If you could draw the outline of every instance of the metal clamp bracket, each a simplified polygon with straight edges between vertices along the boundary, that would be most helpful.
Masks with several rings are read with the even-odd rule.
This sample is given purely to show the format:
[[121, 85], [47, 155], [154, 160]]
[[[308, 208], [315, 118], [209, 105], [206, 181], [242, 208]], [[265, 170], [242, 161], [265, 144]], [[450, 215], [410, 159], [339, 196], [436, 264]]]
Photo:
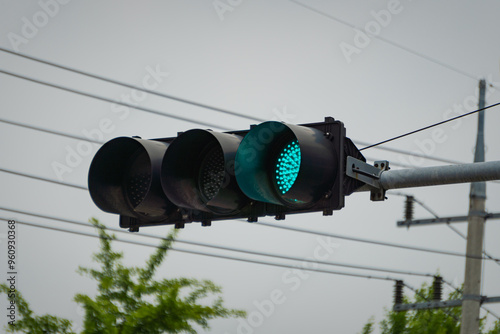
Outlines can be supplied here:
[[381, 161], [375, 161], [373, 166], [355, 158], [348, 155], [346, 163], [346, 175], [350, 177], [365, 183], [370, 187], [371, 194], [370, 199], [373, 201], [383, 201], [385, 198], [385, 192], [386, 190], [381, 187], [379, 182], [380, 176], [384, 171], [389, 170], [389, 162], [385, 160]]

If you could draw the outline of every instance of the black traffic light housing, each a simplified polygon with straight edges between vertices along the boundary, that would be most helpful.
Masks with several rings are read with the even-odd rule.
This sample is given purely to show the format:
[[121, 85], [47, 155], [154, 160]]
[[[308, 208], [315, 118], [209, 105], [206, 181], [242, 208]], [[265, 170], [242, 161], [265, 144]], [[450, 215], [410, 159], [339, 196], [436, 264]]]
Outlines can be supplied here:
[[294, 125], [271, 121], [252, 126], [249, 130], [222, 132], [197, 129], [179, 133], [177, 137], [148, 140], [123, 137], [113, 139], [102, 146], [93, 159], [89, 173], [89, 191], [95, 204], [104, 211], [120, 215], [120, 226], [136, 232], [140, 226], [174, 224], [179, 228], [190, 222], [200, 222], [207, 227], [212, 221], [245, 218], [251, 222], [263, 216], [273, 216], [277, 219], [284, 219], [287, 214], [321, 212], [325, 215], [330, 215], [344, 206], [344, 197], [363, 184], [345, 176], [346, 155], [365, 161], [358, 149], [345, 135], [345, 128], [342, 122], [326, 117], [324, 122]]

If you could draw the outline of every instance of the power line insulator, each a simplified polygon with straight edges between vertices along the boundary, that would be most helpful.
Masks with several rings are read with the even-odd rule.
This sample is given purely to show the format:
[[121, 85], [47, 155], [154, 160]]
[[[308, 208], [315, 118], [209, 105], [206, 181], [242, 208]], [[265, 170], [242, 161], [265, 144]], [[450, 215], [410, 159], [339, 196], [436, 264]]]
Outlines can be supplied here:
[[434, 277], [433, 286], [433, 300], [436, 301], [441, 301], [442, 299], [442, 285], [443, 281], [442, 277], [438, 276], [436, 276]]
[[397, 280], [395, 283], [395, 290], [394, 301], [395, 305], [402, 304], [403, 302], [403, 290], [404, 284], [402, 280]]
[[414, 208], [414, 197], [412, 196], [406, 196], [405, 209], [405, 219], [406, 221], [410, 221], [413, 220]]

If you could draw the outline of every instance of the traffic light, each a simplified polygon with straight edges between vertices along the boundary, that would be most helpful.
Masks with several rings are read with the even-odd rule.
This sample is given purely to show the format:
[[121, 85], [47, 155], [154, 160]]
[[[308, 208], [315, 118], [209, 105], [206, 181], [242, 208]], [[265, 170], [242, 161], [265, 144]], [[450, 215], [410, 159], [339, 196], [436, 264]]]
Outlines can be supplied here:
[[181, 227], [190, 222], [199, 222], [208, 227], [212, 221], [244, 218], [252, 222], [263, 216], [273, 216], [277, 219], [284, 219], [287, 214], [323, 211], [323, 215], [330, 215], [344, 206], [344, 197], [363, 184], [345, 176], [345, 161], [347, 155], [366, 161], [346, 135], [343, 123], [327, 116], [325, 122], [297, 125], [271, 121], [252, 126], [249, 130], [218, 132], [210, 130], [195, 129], [180, 133], [177, 137], [148, 140], [123, 137], [113, 139], [102, 146], [93, 159], [89, 173], [89, 190], [94, 203], [104, 211], [120, 215], [120, 226], [136, 232], [140, 226], [172, 224]]

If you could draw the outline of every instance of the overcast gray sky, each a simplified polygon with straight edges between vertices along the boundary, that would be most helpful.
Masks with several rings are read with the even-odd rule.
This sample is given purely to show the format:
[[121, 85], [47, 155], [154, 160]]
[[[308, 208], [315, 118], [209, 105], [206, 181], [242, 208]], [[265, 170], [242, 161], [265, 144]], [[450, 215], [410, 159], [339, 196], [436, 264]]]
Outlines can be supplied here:
[[[500, 101], [500, 44], [498, 40], [500, 4], [496, 1], [337, 1], [301, 0], [302, 5], [289, 0], [271, 1], [229, 0], [211, 1], [46, 1], [0, 1], [0, 47], [142, 87], [146, 79], [157, 91], [254, 117], [300, 123], [322, 121], [326, 115], [344, 122], [350, 139], [374, 143], [476, 108], [478, 79], [485, 78], [495, 87], [489, 87], [487, 105]], [[392, 282], [309, 272], [171, 252], [157, 277], [185, 276], [210, 279], [222, 286], [227, 305], [248, 310], [249, 319], [212, 320], [212, 333], [357, 333], [372, 315], [377, 322], [383, 319], [384, 309], [392, 306], [393, 286]], [[190, 123], [120, 106], [0, 74], [0, 119], [76, 135], [108, 140], [115, 137], [138, 135], [144, 138], [170, 137], [192, 128], [206, 128], [195, 121], [220, 124], [220, 129], [247, 129], [253, 121], [150, 95], [141, 95], [128, 88], [109, 84], [0, 52], [0, 69], [21, 75], [194, 120]], [[333, 261], [429, 273], [439, 272], [458, 286], [463, 282], [464, 259], [448, 256], [377, 246], [269, 228], [239, 221], [223, 221], [203, 229], [197, 222], [186, 226], [179, 236], [184, 239], [306, 258], [320, 254]], [[56, 314], [81, 324], [82, 311], [72, 300], [76, 292], [94, 293], [95, 282], [74, 272], [79, 265], [91, 265], [91, 253], [97, 250], [97, 239], [18, 225], [18, 286], [37, 312]], [[370, 202], [367, 192], [347, 197], [345, 209], [323, 218], [320, 213], [292, 216], [279, 223], [268, 217], [261, 221], [300, 228], [460, 252], [465, 252], [465, 242], [446, 226], [415, 227], [408, 230], [396, 227], [396, 221], [402, 218], [404, 197], [390, 195], [386, 202]], [[100, 146], [0, 122], [1, 168], [85, 186], [90, 161]], [[86, 191], [0, 172], [0, 202], [3, 207], [83, 221], [94, 216], [110, 227], [118, 227], [118, 216], [100, 212]], [[478, 117], [474, 116], [389, 143], [385, 146], [463, 162], [472, 162]], [[403, 190], [427, 204], [441, 216], [467, 214], [469, 184]], [[486, 160], [500, 160], [499, 132], [500, 110], [494, 108], [486, 112]], [[418, 167], [441, 163], [373, 148], [363, 152], [370, 159], [382, 159]], [[500, 296], [500, 266], [486, 261], [482, 294]], [[115, 247], [124, 252], [126, 265], [141, 265], [153, 249], [116, 242]], [[485, 248], [492, 254], [500, 258], [500, 222], [492, 220], [486, 225]], [[0, 216], [80, 231], [90, 230], [52, 221], [1, 211]], [[500, 183], [487, 184], [487, 210], [500, 213]], [[429, 278], [389, 274], [417, 287]], [[143, 232], [164, 236], [171, 227], [142, 228]], [[378, 273], [320, 266], [325, 269], [373, 274]], [[429, 217], [428, 213], [417, 206], [415, 217]], [[459, 222], [456, 227], [465, 234], [467, 225]], [[130, 240], [154, 241], [129, 234]], [[272, 308], [262, 309], [268, 300], [275, 300]], [[203, 251], [229, 255], [230, 253], [198, 248]], [[500, 315], [499, 304], [488, 306]], [[5, 267], [4, 249], [0, 264]], [[230, 254], [255, 259], [251, 255]], [[5, 223], [0, 231], [5, 238]]]

